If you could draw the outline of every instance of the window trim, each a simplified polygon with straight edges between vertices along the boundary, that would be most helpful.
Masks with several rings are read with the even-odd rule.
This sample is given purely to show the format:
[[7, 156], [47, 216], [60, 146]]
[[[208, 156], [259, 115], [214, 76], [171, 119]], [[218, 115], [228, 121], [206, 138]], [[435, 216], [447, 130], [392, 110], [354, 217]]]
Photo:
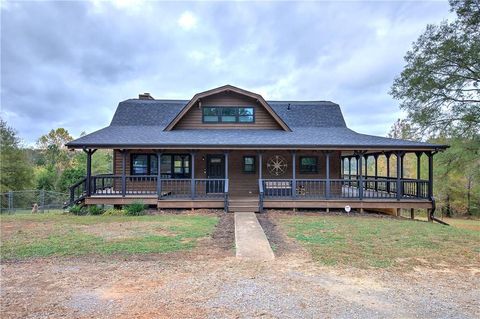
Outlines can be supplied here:
[[[300, 156], [299, 159], [299, 172], [303, 174], [318, 174], [318, 156]], [[312, 171], [308, 169], [305, 169], [305, 167], [306, 166], [302, 165], [302, 159], [306, 159], [304, 158], [311, 158], [315, 159], [315, 166], [314, 164], [315, 169], [316, 170]], [[312, 166], [314, 165], [308, 165], [308, 167]]]
[[[158, 172], [152, 173], [151, 174], [152, 162], [151, 158], [153, 157], [157, 157], [157, 154], [147, 153], [130, 153], [130, 175], [135, 176], [153, 176], [158, 174]], [[139, 174], [134, 172], [134, 164], [133, 166], [135, 156], [147, 156], [147, 174]], [[158, 169], [158, 160], [157, 158], [157, 171]]]
[[[158, 176], [158, 169], [161, 164], [161, 157], [159, 162], [157, 159], [157, 172], [151, 172], [152, 164], [151, 157], [157, 157], [157, 154], [151, 153], [130, 153], [130, 176]], [[192, 165], [192, 159], [190, 154], [186, 153], [162, 153], [160, 157], [167, 156], [171, 156], [170, 169], [170, 179], [180, 178], [178, 179], [187, 178], [191, 178], [192, 174], [191, 163]], [[182, 156], [187, 157], [189, 165], [189, 174], [178, 174], [174, 172], [174, 156]], [[141, 156], [143, 155], [147, 156], [147, 174], [138, 174], [134, 172], [133, 162], [135, 156]]]
[[[244, 155], [242, 159], [242, 169], [243, 173], [250, 174], [255, 174], [257, 170], [256, 165], [257, 167], [256, 161], [257, 163], [256, 156], [254, 155]], [[246, 167], [245, 160], [247, 158], [253, 158], [253, 170], [251, 171], [246, 170], [245, 167]]]
[[[256, 119], [256, 110], [254, 106], [210, 106], [206, 105], [208, 106], [202, 106], [202, 123], [205, 124], [254, 124]], [[208, 108], [225, 109], [229, 108], [234, 109], [236, 109], [235, 120], [234, 122], [224, 121], [222, 121], [222, 114], [218, 115], [218, 111], [217, 113], [217, 117], [218, 121], [212, 122], [214, 121], [205, 121], [205, 119], [204, 110]], [[252, 115], [253, 119], [251, 122], [241, 122], [240, 119], [241, 115], [239, 115], [239, 109], [242, 108], [251, 108], [253, 111]], [[242, 115], [242, 117], [246, 117], [246, 115]]]

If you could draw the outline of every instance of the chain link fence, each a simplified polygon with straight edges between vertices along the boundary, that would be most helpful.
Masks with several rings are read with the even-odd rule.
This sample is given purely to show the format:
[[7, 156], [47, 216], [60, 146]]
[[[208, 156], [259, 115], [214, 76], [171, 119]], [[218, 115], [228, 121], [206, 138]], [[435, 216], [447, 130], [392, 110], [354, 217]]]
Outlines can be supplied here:
[[0, 214], [31, 213], [42, 213], [57, 210], [63, 210], [64, 205], [69, 199], [69, 195], [65, 193], [41, 190], [26, 190], [22, 191], [13, 191], [4, 193], [0, 193]]

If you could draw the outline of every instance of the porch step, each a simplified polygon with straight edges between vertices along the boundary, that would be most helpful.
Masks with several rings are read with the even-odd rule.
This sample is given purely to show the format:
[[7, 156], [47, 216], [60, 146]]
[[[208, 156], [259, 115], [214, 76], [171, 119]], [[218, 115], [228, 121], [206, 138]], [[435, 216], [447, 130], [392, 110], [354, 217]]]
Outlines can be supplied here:
[[229, 205], [229, 211], [232, 212], [259, 212], [259, 207], [257, 206], [235, 206]]

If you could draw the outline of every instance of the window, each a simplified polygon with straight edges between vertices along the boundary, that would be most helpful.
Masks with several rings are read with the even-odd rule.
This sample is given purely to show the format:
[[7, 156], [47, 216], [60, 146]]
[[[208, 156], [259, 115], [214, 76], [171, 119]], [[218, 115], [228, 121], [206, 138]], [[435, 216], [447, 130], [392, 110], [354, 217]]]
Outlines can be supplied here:
[[300, 172], [303, 173], [317, 173], [317, 157], [300, 157]]
[[[163, 154], [161, 158], [161, 178], [190, 178], [190, 154]], [[131, 154], [131, 175], [158, 175], [158, 160], [156, 154]]]
[[206, 123], [254, 123], [254, 107], [203, 107], [203, 122]]
[[255, 156], [244, 156], [243, 159], [243, 171], [246, 173], [254, 173], [256, 169], [255, 164]]
[[131, 175], [157, 175], [158, 166], [157, 155], [155, 154], [131, 154]]
[[239, 113], [239, 122], [246, 123], [253, 123], [254, 121], [254, 109], [252, 108], [240, 108], [238, 109]]

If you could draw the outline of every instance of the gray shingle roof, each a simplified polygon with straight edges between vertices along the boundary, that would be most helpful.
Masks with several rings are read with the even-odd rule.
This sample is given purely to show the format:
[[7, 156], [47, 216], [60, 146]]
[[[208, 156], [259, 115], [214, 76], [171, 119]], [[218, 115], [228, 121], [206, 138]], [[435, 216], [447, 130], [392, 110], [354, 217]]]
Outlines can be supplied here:
[[274, 110], [287, 124], [293, 132], [278, 130], [242, 130], [238, 129], [212, 130], [199, 129], [195, 130], [180, 130], [164, 131], [164, 129], [189, 101], [183, 100], [141, 100], [131, 99], [120, 103], [109, 126], [68, 143], [69, 147], [117, 148], [146, 147], [158, 148], [169, 147], [252, 147], [274, 148], [283, 147], [292, 148], [296, 147], [309, 148], [332, 148], [337, 147], [347, 149], [376, 148], [403, 148], [422, 149], [443, 148], [439, 145], [360, 134], [347, 128], [339, 106], [335, 103], [322, 101], [316, 102], [270, 101], [269, 104]]

